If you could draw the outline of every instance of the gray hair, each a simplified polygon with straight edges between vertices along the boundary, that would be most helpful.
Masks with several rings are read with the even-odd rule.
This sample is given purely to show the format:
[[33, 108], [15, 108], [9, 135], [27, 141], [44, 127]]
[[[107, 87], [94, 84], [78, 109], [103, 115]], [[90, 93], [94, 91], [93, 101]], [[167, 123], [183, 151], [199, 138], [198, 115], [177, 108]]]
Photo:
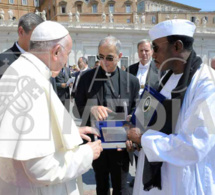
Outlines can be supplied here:
[[147, 43], [149, 43], [151, 47], [151, 49], [153, 49], [152, 42], [150, 40], [146, 39], [143, 39], [139, 41], [137, 45], [137, 49], [138, 49], [140, 44]]
[[88, 60], [84, 57], [80, 57], [78, 61], [79, 64], [79, 60], [82, 59], [82, 61], [86, 64], [88, 64]]
[[21, 26], [24, 30], [27, 34], [28, 33], [34, 29], [37, 25], [43, 22], [43, 19], [39, 16], [33, 13], [28, 13], [24, 15], [20, 18], [18, 26], [19, 27]]
[[110, 45], [115, 45], [117, 54], [120, 54], [121, 48], [121, 43], [116, 37], [112, 36], [108, 36], [106, 37], [100, 41], [99, 46], [98, 44], [98, 48], [104, 44], [107, 43]]
[[41, 52], [41, 51], [43, 52], [51, 50], [54, 46], [59, 45], [61, 45], [64, 49], [65, 47], [67, 42], [68, 36], [66, 36], [64, 37], [59, 39], [48, 41], [30, 41], [30, 50], [33, 51]]

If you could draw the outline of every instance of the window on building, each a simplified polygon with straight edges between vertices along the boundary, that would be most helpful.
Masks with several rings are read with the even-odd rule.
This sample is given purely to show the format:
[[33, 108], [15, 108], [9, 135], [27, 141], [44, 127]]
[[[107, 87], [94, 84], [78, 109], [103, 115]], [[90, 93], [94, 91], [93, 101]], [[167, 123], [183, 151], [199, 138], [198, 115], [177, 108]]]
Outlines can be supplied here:
[[92, 13], [97, 13], [98, 12], [97, 9], [97, 4], [93, 4], [92, 7]]
[[196, 19], [196, 17], [192, 16], [191, 18], [191, 22], [195, 23]]
[[53, 14], [55, 17], [56, 13], [55, 6], [53, 4]]
[[34, 0], [34, 5], [35, 7], [39, 7], [39, 0]]
[[130, 13], [131, 11], [131, 5], [126, 5], [126, 13]]
[[27, 0], [22, 0], [22, 5], [27, 5]]
[[215, 24], [215, 16], [213, 19], [213, 24]]
[[156, 16], [152, 16], [152, 24], [156, 24]]
[[128, 57], [121, 57], [121, 68], [123, 65], [126, 69], [128, 66]]
[[131, 23], [131, 20], [129, 19], [127, 19], [127, 23]]
[[114, 4], [109, 4], [109, 12], [114, 13]]
[[95, 64], [96, 58], [96, 56], [88, 56], [88, 64], [90, 68], [93, 68]]
[[14, 4], [14, 0], [9, 0], [9, 4]]
[[79, 4], [77, 6], [77, 11], [80, 13], [82, 13], [82, 6], [83, 5]]
[[89, 0], [85, 0], [86, 3], [89, 3]]
[[51, 10], [49, 8], [48, 12], [48, 16], [50, 20], [51, 18]]
[[161, 11], [165, 11], [165, 6], [162, 6], [161, 9]]
[[64, 14], [66, 13], [66, 5], [61, 5], [61, 13]]
[[142, 2], [138, 3], [137, 8], [137, 12], [140, 13], [144, 12], [144, 10], [145, 4], [143, 0]]

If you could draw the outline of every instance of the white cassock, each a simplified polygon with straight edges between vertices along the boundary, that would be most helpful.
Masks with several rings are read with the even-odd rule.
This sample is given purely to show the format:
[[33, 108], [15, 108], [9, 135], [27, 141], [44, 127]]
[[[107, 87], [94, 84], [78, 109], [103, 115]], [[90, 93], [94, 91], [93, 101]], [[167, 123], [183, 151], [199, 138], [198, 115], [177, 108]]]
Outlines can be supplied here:
[[[138, 163], [135, 180], [133, 195], [211, 195], [215, 194], [215, 76], [214, 71], [208, 65], [202, 65], [194, 75], [185, 95], [175, 130], [176, 133], [168, 135], [154, 130], [148, 130], [142, 135], [141, 140], [142, 149], [139, 154]], [[143, 190], [142, 178], [145, 154], [150, 162], [157, 161], [163, 162], [161, 170], [162, 186], [162, 190], [154, 188], [147, 192]]]
[[0, 82], [0, 176], [0, 195], [42, 195], [79, 195], [76, 178], [87, 171], [88, 171], [93, 160], [93, 151], [89, 145], [85, 145], [79, 146], [82, 142], [77, 126], [58, 98], [50, 84], [49, 80], [51, 73], [47, 66], [35, 56], [29, 53], [25, 53], [8, 68]]

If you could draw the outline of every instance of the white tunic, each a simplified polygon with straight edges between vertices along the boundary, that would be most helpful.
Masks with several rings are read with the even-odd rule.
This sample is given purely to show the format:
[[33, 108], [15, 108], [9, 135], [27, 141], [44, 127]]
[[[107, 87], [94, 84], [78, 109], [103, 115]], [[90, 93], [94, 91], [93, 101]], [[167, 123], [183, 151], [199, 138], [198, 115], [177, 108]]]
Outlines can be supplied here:
[[90, 169], [93, 158], [93, 153], [91, 147], [87, 145], [79, 146], [82, 142], [77, 126], [58, 98], [48, 80], [51, 74], [46, 65], [35, 56], [29, 53], [25, 53], [9, 67], [3, 76], [0, 82], [0, 99], [1, 103], [0, 112], [0, 195], [10, 194], [11, 195], [35, 195], [39, 194], [50, 195], [75, 195], [79, 194], [76, 178]]
[[[215, 76], [214, 71], [206, 65], [202, 65], [195, 74], [186, 92], [175, 130], [176, 134], [167, 135], [157, 131], [151, 130], [146, 131], [142, 136], [141, 141], [142, 149], [139, 155], [138, 164], [134, 186], [133, 195], [192, 195], [211, 195], [215, 193], [215, 122]], [[148, 192], [143, 190], [142, 178], [145, 154], [150, 162], [157, 161], [164, 162], [161, 169], [162, 185], [162, 190], [154, 188]]]

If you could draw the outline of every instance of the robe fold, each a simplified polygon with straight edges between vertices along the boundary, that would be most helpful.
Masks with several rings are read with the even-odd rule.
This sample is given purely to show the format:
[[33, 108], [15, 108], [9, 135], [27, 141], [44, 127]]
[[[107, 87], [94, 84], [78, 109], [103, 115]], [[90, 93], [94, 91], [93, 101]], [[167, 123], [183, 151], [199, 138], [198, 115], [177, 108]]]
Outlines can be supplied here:
[[93, 158], [93, 152], [90, 146], [86, 145], [79, 146], [82, 142], [77, 126], [56, 95], [49, 81], [51, 73], [48, 67], [34, 55], [29, 53], [25, 53], [9, 67], [3, 76], [0, 82], [0, 103], [1, 101], [0, 113], [0, 195], [6, 194], [27, 195], [35, 194], [54, 195], [74, 195], [79, 194], [76, 178], [87, 171], [91, 166]]
[[[144, 133], [141, 138], [141, 142], [142, 148], [139, 154], [138, 165], [136, 173], [134, 188], [133, 193], [135, 195], [183, 195], [209, 195], [214, 194], [215, 190], [215, 119], [215, 72], [208, 65], [202, 65], [195, 73], [190, 84], [187, 89], [177, 122], [174, 134], [167, 135], [158, 131], [155, 131], [151, 129]], [[145, 154], [150, 162], [164, 162], [161, 168], [162, 190], [154, 188], [149, 191], [143, 191], [142, 176], [145, 156]]]

